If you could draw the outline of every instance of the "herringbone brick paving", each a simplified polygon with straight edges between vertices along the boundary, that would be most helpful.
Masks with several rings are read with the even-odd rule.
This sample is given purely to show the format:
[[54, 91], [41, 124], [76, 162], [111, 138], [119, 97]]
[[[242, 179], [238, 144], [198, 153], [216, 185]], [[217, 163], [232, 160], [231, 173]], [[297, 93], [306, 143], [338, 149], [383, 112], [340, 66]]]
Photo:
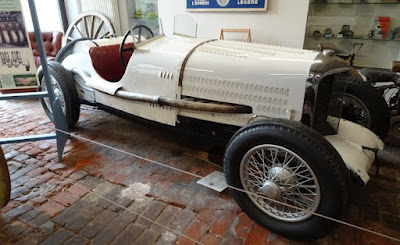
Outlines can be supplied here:
[[[12, 181], [12, 200], [0, 213], [0, 244], [194, 244], [196, 243], [178, 234], [183, 234], [203, 244], [292, 244], [297, 243], [276, 235], [256, 224], [239, 209], [226, 190], [220, 194], [199, 185], [192, 176], [175, 171], [76, 139], [71, 139], [67, 144], [63, 160], [58, 163], [55, 142], [49, 141], [4, 145], [3, 149], [7, 158]], [[199, 159], [196, 155], [220, 163], [223, 149], [219, 142], [204, 141], [193, 136], [122, 119], [88, 106], [82, 106], [81, 118], [77, 126], [72, 132], [99, 142], [203, 176], [220, 169]], [[400, 239], [400, 185], [374, 178], [363, 188], [354, 185], [352, 201], [347, 221]], [[36, 100], [0, 102], [0, 137], [45, 133], [51, 133], [53, 127]], [[396, 244], [395, 242], [342, 225], [329, 236], [309, 244]], [[384, 173], [400, 179], [400, 166], [387, 166], [382, 169]], [[138, 213], [164, 226], [163, 228], [137, 215]]]

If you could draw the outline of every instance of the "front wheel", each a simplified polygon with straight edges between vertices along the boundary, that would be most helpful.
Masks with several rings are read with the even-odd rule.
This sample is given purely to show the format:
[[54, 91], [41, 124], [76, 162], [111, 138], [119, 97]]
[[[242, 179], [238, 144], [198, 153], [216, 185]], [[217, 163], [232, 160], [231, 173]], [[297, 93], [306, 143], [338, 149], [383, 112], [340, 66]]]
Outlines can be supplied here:
[[230, 189], [232, 196], [245, 213], [259, 224], [275, 232], [294, 239], [302, 240], [319, 238], [328, 234], [335, 225], [333, 221], [314, 215], [316, 213], [340, 220], [346, 209], [348, 201], [350, 180], [348, 172], [342, 159], [336, 150], [321, 135], [300, 123], [277, 119], [257, 122], [243, 128], [236, 133], [228, 144], [224, 158], [224, 169], [228, 185], [246, 191], [242, 192], [234, 189]]
[[378, 135], [379, 137], [384, 138], [388, 133], [390, 125], [390, 112], [387, 103], [381, 94], [371, 85], [365, 82], [348, 77], [339, 77], [338, 83], [345, 84], [346, 82], [346, 90], [343, 98], [344, 102], [342, 114], [342, 118], [343, 118], [363, 126], [369, 129]]
[[[72, 128], [77, 122], [79, 118], [80, 112], [80, 107], [79, 96], [76, 90], [75, 84], [73, 79], [71, 75], [62, 65], [58, 63], [53, 61], [48, 61], [48, 68], [49, 74], [55, 97], [58, 97], [69, 128]], [[41, 103], [46, 113], [53, 123], [54, 121], [52, 110], [49, 98], [41, 99]], [[47, 86], [45, 82], [43, 71], [38, 74], [40, 82], [40, 90], [44, 91], [48, 90]]]

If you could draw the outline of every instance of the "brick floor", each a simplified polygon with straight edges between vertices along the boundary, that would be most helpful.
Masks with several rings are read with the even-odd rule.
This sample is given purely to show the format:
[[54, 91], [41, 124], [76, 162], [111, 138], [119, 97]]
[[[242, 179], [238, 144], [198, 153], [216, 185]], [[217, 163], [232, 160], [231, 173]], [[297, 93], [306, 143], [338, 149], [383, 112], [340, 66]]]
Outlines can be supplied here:
[[[76, 139], [71, 139], [66, 146], [63, 160], [58, 162], [55, 141], [47, 141], [4, 145], [3, 149], [7, 158], [12, 180], [12, 201], [0, 211], [0, 244], [185, 244], [196, 243], [176, 233], [184, 234], [194, 240], [204, 244], [301, 244], [277, 235], [256, 224], [239, 209], [226, 190], [220, 194], [199, 185], [193, 177], [123, 154]], [[221, 169], [198, 159], [196, 155], [221, 163], [223, 146], [216, 143], [210, 144], [189, 136], [133, 121], [125, 120], [88, 106], [82, 106], [80, 121], [72, 132], [102, 143], [197, 174], [203, 175]], [[400, 182], [396, 184], [373, 177], [366, 187], [353, 186], [353, 194], [349, 213], [346, 221], [388, 235], [400, 238]], [[45, 115], [38, 102], [34, 100], [0, 102], [0, 137], [5, 137], [52, 132], [53, 126]], [[397, 244], [387, 239], [342, 225], [329, 236], [323, 239], [305, 244]], [[382, 173], [400, 179], [400, 166], [382, 166]], [[162, 226], [150, 222], [146, 218], [154, 220]]]

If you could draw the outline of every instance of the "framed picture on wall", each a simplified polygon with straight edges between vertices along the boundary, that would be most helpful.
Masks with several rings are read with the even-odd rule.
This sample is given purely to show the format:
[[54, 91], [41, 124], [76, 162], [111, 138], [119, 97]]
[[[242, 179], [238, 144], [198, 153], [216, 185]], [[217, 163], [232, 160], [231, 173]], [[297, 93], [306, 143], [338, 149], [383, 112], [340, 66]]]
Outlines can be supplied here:
[[187, 11], [267, 11], [267, 0], [187, 0]]

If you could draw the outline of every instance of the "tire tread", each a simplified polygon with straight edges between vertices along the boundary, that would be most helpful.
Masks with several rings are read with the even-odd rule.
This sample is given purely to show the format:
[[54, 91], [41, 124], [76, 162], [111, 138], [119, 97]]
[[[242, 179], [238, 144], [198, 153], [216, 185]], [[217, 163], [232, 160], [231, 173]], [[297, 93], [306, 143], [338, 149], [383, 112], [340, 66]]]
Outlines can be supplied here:
[[[324, 157], [324, 162], [329, 165], [329, 167], [336, 179], [336, 183], [340, 191], [342, 198], [342, 207], [335, 218], [339, 219], [343, 217], [346, 213], [349, 202], [350, 174], [349, 170], [346, 167], [341, 157], [334, 147], [316, 131], [306, 126], [294, 121], [279, 119], [268, 119], [266, 120], [258, 121], [248, 125], [239, 130], [232, 138], [227, 147], [224, 156], [224, 171], [227, 176], [228, 171], [233, 171], [231, 164], [227, 164], [226, 159], [230, 159], [228, 155], [236, 145], [239, 139], [246, 134], [260, 130], [278, 130], [283, 133], [291, 135], [308, 143], [312, 147], [314, 147], [317, 151], [321, 152]], [[300, 234], [285, 234], [284, 235], [297, 239], [302, 240], [306, 239], [319, 238], [326, 235], [330, 232], [330, 229], [325, 229], [311, 234], [301, 230]], [[238, 197], [238, 193], [231, 189], [231, 193], [236, 201]], [[302, 234], [307, 234], [306, 238], [301, 235]], [[228, 184], [230, 183], [226, 175]]]

